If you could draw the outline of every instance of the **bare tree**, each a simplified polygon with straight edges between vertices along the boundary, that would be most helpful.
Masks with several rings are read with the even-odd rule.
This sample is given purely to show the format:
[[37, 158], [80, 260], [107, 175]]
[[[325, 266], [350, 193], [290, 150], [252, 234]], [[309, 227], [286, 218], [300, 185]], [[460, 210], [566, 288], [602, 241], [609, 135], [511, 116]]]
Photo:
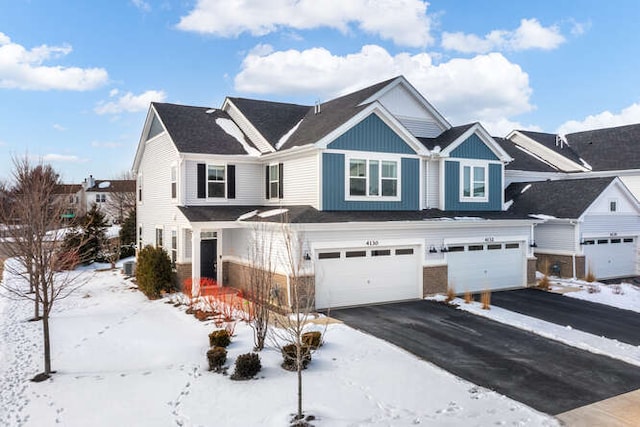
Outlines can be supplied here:
[[246, 270], [247, 296], [249, 303], [249, 321], [254, 333], [254, 343], [256, 351], [261, 351], [264, 347], [271, 319], [274, 275], [273, 242], [273, 229], [262, 223], [253, 227], [249, 250], [249, 265]]
[[126, 171], [117, 176], [112, 183], [114, 187], [110, 192], [104, 207], [109, 216], [121, 224], [128, 215], [135, 209], [136, 205], [135, 182], [130, 171]]
[[306, 260], [303, 254], [304, 238], [301, 232], [292, 228], [285, 213], [281, 225], [281, 237], [284, 250], [282, 262], [282, 266], [287, 272], [289, 284], [289, 304], [292, 312], [285, 316], [277, 316], [274, 323], [275, 328], [271, 329], [274, 343], [282, 350], [285, 345], [295, 345], [295, 365], [297, 377], [297, 412], [293, 420], [301, 423], [304, 417], [303, 410], [303, 377], [302, 372], [310, 356], [311, 349], [302, 341], [306, 325], [314, 311], [315, 302], [311, 292], [311, 285], [313, 278], [305, 267]]
[[33, 379], [42, 380], [51, 376], [51, 351], [49, 319], [53, 306], [56, 301], [69, 295], [74, 289], [74, 275], [67, 273], [56, 273], [65, 264], [65, 256], [73, 257], [78, 254], [61, 254], [59, 251], [64, 235], [62, 228], [64, 221], [62, 215], [66, 206], [60, 198], [55, 196], [56, 187], [59, 183], [59, 176], [51, 166], [40, 163], [33, 166], [25, 155], [25, 158], [13, 158], [12, 185], [5, 185], [5, 193], [11, 202], [0, 206], [0, 223], [7, 225], [5, 239], [11, 243], [6, 246], [7, 255], [15, 260], [5, 263], [5, 269], [12, 274], [24, 278], [29, 284], [28, 288], [14, 281], [3, 281], [2, 286], [11, 297], [35, 301], [36, 318], [41, 316], [43, 330], [44, 364], [44, 372]]

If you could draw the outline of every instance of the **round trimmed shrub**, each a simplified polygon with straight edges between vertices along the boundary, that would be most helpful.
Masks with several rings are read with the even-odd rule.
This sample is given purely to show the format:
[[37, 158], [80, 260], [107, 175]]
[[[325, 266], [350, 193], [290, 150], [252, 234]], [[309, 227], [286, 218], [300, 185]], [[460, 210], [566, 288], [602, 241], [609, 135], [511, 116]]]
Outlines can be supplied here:
[[213, 331], [209, 335], [209, 343], [210, 347], [226, 347], [230, 345], [231, 339], [228, 330], [223, 329]]
[[[281, 351], [283, 358], [282, 368], [289, 371], [297, 371], [297, 350], [295, 344], [290, 344], [282, 347]], [[301, 361], [302, 365], [302, 369], [306, 369], [311, 360], [311, 350], [310, 346], [303, 344], [301, 347], [302, 356]]]
[[301, 338], [301, 342], [312, 350], [318, 349], [322, 344], [322, 336], [321, 332], [317, 331], [309, 331], [311, 332], [306, 332], [302, 334]]
[[216, 372], [221, 372], [223, 366], [226, 362], [227, 358], [227, 350], [223, 347], [216, 346], [208, 350], [206, 354], [207, 356], [209, 366], [209, 370]]
[[261, 369], [261, 364], [259, 356], [257, 353], [248, 353], [240, 355], [236, 360], [235, 365], [235, 370], [230, 379], [237, 380], [247, 380], [253, 378]]
[[150, 299], [156, 299], [160, 297], [163, 290], [169, 292], [175, 289], [173, 282], [173, 274], [171, 265], [171, 261], [167, 253], [161, 248], [156, 248], [149, 245], [142, 249], [138, 254], [136, 270], [136, 278], [139, 289]]

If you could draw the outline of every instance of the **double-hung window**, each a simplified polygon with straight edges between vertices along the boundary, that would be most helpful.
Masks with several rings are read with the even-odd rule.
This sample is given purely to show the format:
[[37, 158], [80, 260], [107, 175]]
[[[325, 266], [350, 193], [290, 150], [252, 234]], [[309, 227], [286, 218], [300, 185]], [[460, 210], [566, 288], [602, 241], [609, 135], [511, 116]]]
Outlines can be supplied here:
[[349, 160], [348, 169], [349, 167], [348, 195], [352, 197], [398, 197], [398, 162], [389, 160], [365, 159], [353, 158]]
[[177, 167], [172, 165], [170, 173], [171, 185], [171, 198], [176, 200], [177, 196]]
[[157, 227], [156, 230], [156, 247], [158, 248], [162, 248], [163, 246], [163, 228]]
[[173, 267], [175, 268], [176, 263], [177, 259], [177, 230], [171, 230], [171, 262]]
[[269, 165], [269, 192], [270, 198], [279, 198], [279, 181], [280, 183], [279, 174], [279, 168], [278, 164]]
[[96, 194], [96, 203], [105, 203], [106, 201], [106, 194]]
[[226, 195], [225, 187], [226, 188], [225, 170], [225, 166], [213, 165], [208, 165], [207, 170], [207, 196], [210, 198], [224, 198]]
[[469, 201], [487, 201], [487, 167], [484, 165], [462, 165], [462, 199], [465, 199]]

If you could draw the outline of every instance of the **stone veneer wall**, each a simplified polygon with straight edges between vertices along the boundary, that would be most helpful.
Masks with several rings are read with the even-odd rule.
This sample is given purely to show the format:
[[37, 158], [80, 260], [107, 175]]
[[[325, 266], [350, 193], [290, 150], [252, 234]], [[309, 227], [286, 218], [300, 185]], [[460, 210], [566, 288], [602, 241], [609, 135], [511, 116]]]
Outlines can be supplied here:
[[527, 280], [526, 284], [530, 286], [534, 286], [537, 284], [536, 277], [537, 263], [537, 259], [535, 258], [528, 258], [527, 261]]
[[[560, 255], [536, 253], [535, 255], [537, 259], [537, 270], [543, 272], [548, 269], [550, 274], [551, 267], [557, 263], [560, 267], [560, 277], [573, 277], [573, 260], [571, 255]], [[576, 270], [576, 276], [581, 279], [585, 277], [586, 269], [585, 260], [585, 256], [575, 256]]]
[[[248, 293], [248, 281], [253, 268], [249, 266], [244, 265], [229, 261], [223, 261], [223, 276], [225, 286], [229, 286], [243, 291]], [[282, 307], [289, 307], [287, 287], [287, 276], [280, 274], [274, 274], [274, 290], [272, 290], [272, 304]]]
[[183, 288], [184, 280], [192, 278], [192, 263], [176, 263], [176, 273], [175, 277], [176, 281], [176, 285], [181, 291]]
[[446, 293], [448, 286], [448, 265], [439, 265], [437, 266], [423, 267], [423, 296], [426, 296], [441, 293]]

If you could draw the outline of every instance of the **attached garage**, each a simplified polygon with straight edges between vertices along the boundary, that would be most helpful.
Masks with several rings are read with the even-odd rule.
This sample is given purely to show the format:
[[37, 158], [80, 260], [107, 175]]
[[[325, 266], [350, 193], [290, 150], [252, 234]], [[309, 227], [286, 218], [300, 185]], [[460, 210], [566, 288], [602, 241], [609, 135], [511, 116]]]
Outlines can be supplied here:
[[322, 309], [414, 299], [422, 297], [422, 267], [419, 246], [400, 246], [322, 249], [315, 252], [316, 287], [315, 296], [317, 309]]
[[636, 262], [637, 252], [636, 237], [632, 236], [624, 237], [616, 237], [607, 238], [601, 237], [584, 238], [583, 243], [583, 251], [585, 255], [587, 269], [590, 269], [598, 279], [604, 279], [618, 277], [633, 276], [637, 274], [637, 267]]
[[457, 293], [470, 292], [481, 292], [485, 290], [496, 290], [523, 287], [526, 283], [526, 248], [524, 242], [511, 241], [513, 242], [487, 242], [449, 245], [446, 256], [448, 267], [448, 274], [449, 284]]

